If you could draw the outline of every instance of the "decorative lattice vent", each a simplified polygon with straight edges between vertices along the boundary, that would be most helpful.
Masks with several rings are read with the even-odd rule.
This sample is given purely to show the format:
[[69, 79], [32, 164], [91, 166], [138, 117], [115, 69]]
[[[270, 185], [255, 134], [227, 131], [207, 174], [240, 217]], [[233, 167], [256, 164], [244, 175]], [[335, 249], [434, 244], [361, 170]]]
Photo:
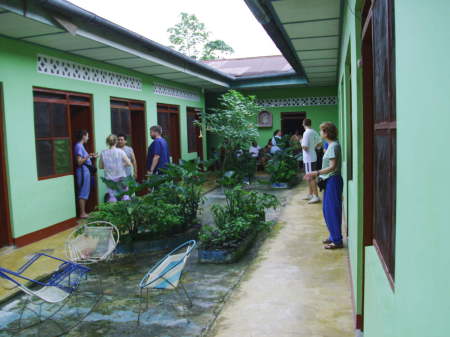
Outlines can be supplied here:
[[142, 89], [142, 81], [137, 78], [89, 66], [45, 55], [37, 55], [37, 71], [40, 73], [67, 78], [90, 82], [105, 85], [141, 91]]
[[174, 97], [176, 98], [194, 101], [200, 101], [200, 96], [197, 94], [193, 92], [187, 90], [171, 87], [163, 84], [155, 83], [154, 88], [154, 94], [164, 96]]
[[305, 97], [299, 98], [295, 97], [287, 98], [276, 98], [262, 99], [258, 100], [258, 104], [264, 107], [281, 107], [304, 106], [308, 106], [331, 105], [337, 105], [337, 96], [322, 96], [320, 97]]

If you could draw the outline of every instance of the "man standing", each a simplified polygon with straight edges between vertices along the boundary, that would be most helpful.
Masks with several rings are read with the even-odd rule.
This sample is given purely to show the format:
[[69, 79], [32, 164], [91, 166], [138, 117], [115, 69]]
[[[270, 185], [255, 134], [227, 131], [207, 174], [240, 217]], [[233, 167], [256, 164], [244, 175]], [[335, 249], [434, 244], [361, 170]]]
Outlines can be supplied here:
[[160, 170], [165, 168], [168, 164], [170, 160], [169, 148], [166, 140], [161, 137], [162, 129], [159, 125], [155, 125], [150, 128], [150, 135], [153, 140], [152, 144], [148, 148], [147, 160], [147, 164], [146, 166], [148, 175], [155, 174], [161, 174]]
[[117, 145], [116, 147], [124, 151], [132, 164], [132, 167], [130, 166], [125, 167], [125, 172], [127, 177], [132, 176], [134, 171], [134, 178], [137, 179], [138, 168], [137, 167], [137, 163], [133, 149], [131, 147], [127, 146], [127, 136], [124, 134], [118, 134], [117, 137]]
[[[305, 168], [305, 173], [308, 174], [318, 169], [317, 165], [317, 161], [316, 148], [321, 142], [320, 137], [316, 131], [311, 128], [312, 123], [310, 119], [306, 118], [303, 121], [303, 125], [305, 129], [301, 145], [303, 150], [303, 160]], [[315, 179], [309, 179], [309, 194], [303, 198], [305, 200], [309, 200], [308, 203], [311, 204], [320, 202], [320, 199], [318, 195], [318, 191], [317, 184]]]

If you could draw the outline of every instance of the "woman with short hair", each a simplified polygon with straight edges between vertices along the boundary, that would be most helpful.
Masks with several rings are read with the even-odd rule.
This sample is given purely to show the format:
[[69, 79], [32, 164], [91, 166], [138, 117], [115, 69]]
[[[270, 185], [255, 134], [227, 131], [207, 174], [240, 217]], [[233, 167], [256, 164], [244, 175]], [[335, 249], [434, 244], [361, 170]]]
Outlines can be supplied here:
[[77, 186], [77, 197], [79, 204], [79, 217], [83, 219], [89, 216], [86, 212], [86, 203], [89, 198], [92, 184], [92, 172], [94, 171], [92, 161], [91, 159], [97, 158], [97, 154], [92, 153], [90, 154], [87, 152], [84, 145], [88, 142], [89, 138], [89, 133], [85, 130], [81, 130], [77, 132], [76, 138], [77, 142], [74, 147], [74, 154], [76, 165], [75, 173]]
[[[119, 183], [124, 180], [127, 176], [125, 168], [133, 165], [124, 151], [116, 147], [117, 143], [117, 136], [112, 134], [106, 138], [106, 143], [109, 148], [102, 151], [100, 155], [100, 168], [104, 170], [104, 178], [109, 181]], [[117, 202], [117, 195], [122, 192], [126, 191], [126, 188], [119, 188], [119, 184], [118, 185], [117, 189], [113, 189], [108, 186], [107, 189], [109, 197], [107, 201], [110, 202]], [[129, 196], [124, 196], [122, 200], [129, 200]]]
[[343, 248], [343, 241], [341, 228], [342, 222], [342, 204], [343, 182], [341, 174], [341, 148], [337, 138], [338, 133], [337, 128], [332, 122], [325, 122], [320, 125], [320, 133], [322, 138], [328, 143], [328, 147], [323, 157], [322, 168], [319, 170], [305, 175], [305, 179], [316, 178], [320, 177], [324, 182], [325, 189], [323, 199], [323, 215], [329, 231], [329, 237], [323, 241], [325, 249], [336, 249]]

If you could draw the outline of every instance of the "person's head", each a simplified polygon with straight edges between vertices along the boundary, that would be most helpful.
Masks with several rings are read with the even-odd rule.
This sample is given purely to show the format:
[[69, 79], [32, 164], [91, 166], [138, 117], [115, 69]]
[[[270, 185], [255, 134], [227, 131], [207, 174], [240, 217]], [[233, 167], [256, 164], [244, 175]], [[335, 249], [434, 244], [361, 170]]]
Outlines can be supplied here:
[[127, 142], [127, 136], [125, 134], [121, 133], [120, 132], [117, 136], [117, 147], [122, 148], [125, 146], [126, 146]]
[[281, 137], [282, 133], [281, 130], [278, 129], [274, 131], [273, 136], [277, 136]]
[[304, 128], [311, 128], [312, 124], [311, 119], [307, 118], [306, 117], [303, 121], [303, 123], [302, 123]]
[[116, 145], [118, 141], [118, 139], [116, 135], [112, 134], [110, 135], [106, 138], [106, 144], [110, 147], [112, 147]]
[[77, 142], [86, 143], [89, 139], [89, 134], [87, 130], [79, 130], [76, 134], [76, 138]]
[[256, 141], [252, 141], [252, 145], [253, 147], [257, 147], [257, 142]]
[[155, 125], [150, 128], [150, 135], [152, 139], [154, 139], [160, 137], [161, 137], [162, 131], [162, 130], [161, 126], [157, 125]]
[[333, 123], [329, 122], [325, 122], [320, 125], [320, 133], [321, 137], [328, 141], [333, 141], [337, 140], [338, 132], [337, 128]]
[[300, 134], [300, 132], [297, 128], [297, 131], [296, 129], [294, 135], [297, 136], [301, 135]]

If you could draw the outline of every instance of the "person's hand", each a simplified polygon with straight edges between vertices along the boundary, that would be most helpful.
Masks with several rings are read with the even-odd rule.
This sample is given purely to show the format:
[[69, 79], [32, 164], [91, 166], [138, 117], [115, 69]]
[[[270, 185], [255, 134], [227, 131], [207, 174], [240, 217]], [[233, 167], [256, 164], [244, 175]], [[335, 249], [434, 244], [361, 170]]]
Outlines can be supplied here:
[[96, 159], [98, 157], [98, 153], [91, 153], [89, 154], [90, 158]]
[[153, 171], [147, 171], [147, 176], [153, 175]]
[[316, 178], [317, 177], [317, 173], [316, 172], [313, 172], [309, 173], [305, 174], [305, 175], [303, 179], [309, 181], [310, 181]]

